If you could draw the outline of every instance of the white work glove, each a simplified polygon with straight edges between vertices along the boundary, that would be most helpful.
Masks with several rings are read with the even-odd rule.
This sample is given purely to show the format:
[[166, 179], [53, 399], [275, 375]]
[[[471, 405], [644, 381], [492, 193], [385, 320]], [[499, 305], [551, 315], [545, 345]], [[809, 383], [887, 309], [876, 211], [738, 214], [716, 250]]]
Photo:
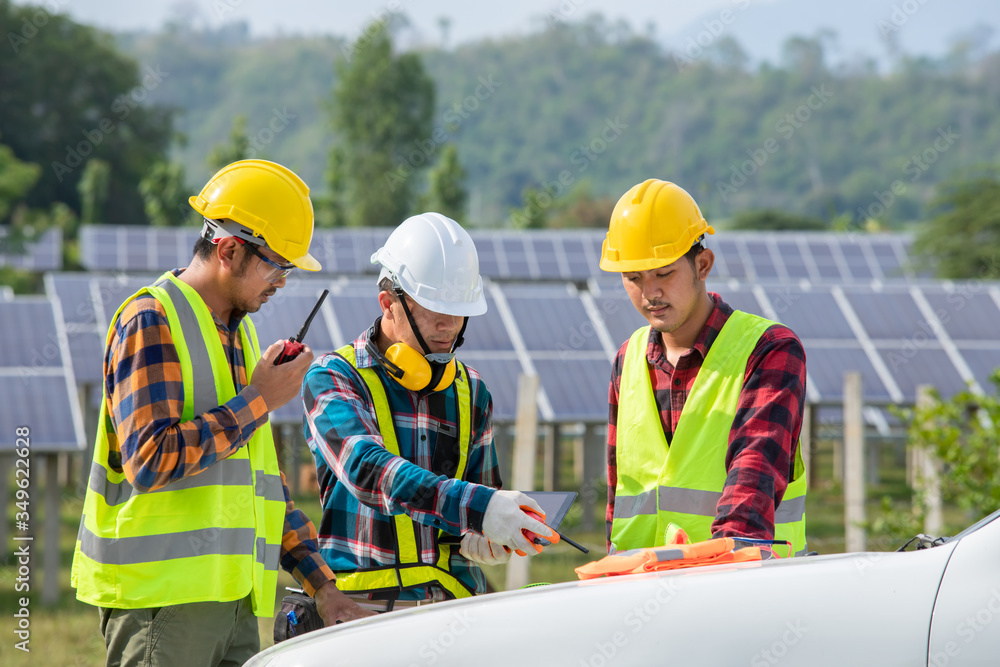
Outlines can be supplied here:
[[469, 560], [484, 565], [497, 565], [505, 563], [511, 558], [511, 552], [500, 545], [492, 544], [486, 537], [469, 531], [461, 539], [460, 554]]
[[521, 531], [525, 530], [544, 538], [550, 536], [555, 537], [551, 530], [543, 523], [531, 517], [521, 509], [522, 505], [530, 508], [541, 516], [545, 516], [538, 503], [520, 491], [502, 490], [494, 493], [485, 511], [483, 522], [483, 535], [496, 546], [506, 546], [514, 550], [519, 550], [533, 556], [539, 551]]

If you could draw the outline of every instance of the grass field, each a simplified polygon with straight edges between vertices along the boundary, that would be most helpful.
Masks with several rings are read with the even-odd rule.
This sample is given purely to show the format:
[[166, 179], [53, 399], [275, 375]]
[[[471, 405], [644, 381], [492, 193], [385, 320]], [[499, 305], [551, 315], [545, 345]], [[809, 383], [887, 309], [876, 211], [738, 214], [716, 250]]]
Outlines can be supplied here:
[[[42, 566], [39, 552], [34, 555], [30, 613], [31, 628], [30, 654], [15, 649], [13, 610], [18, 609], [17, 598], [24, 594], [14, 592], [16, 569], [11, 557], [12, 543], [6, 545], [0, 563], [0, 666], [29, 665], [33, 667], [86, 667], [104, 664], [104, 644], [98, 629], [98, 616], [94, 608], [76, 601], [69, 585], [69, 572], [75, 537], [82, 508], [82, 497], [67, 490], [63, 493], [61, 510], [60, 581], [61, 593], [59, 605], [50, 608], [42, 607], [40, 599]], [[817, 473], [809, 492], [807, 504], [808, 547], [821, 553], [843, 552], [844, 538], [842, 488], [832, 481], [832, 448], [829, 442], [819, 441], [814, 469]], [[531, 578], [533, 582], [562, 582], [576, 579], [574, 568], [604, 553], [603, 504], [598, 502], [597, 531], [580, 532], [580, 513], [569, 515], [563, 526], [567, 534], [592, 550], [591, 556], [586, 556], [568, 546], [554, 546], [532, 561]], [[904, 501], [908, 496], [898, 458], [887, 448], [881, 455], [881, 482], [868, 488], [869, 516], [878, 514], [883, 495]], [[905, 537], [901, 535], [869, 535], [870, 550], [887, 550], [897, 548]], [[296, 502], [315, 521], [320, 517], [318, 497], [302, 496]], [[505, 567], [487, 567], [487, 576], [495, 590], [504, 590]], [[41, 488], [33, 492], [32, 522], [40, 527], [44, 518], [40, 500]], [[271, 645], [271, 619], [260, 619], [262, 647]], [[951, 509], [946, 516], [952, 526], [969, 523]], [[7, 526], [12, 526], [14, 508], [9, 498], [5, 501]], [[279, 592], [295, 581], [282, 571], [279, 581]], [[566, 461], [564, 480], [569, 478], [573, 466]]]

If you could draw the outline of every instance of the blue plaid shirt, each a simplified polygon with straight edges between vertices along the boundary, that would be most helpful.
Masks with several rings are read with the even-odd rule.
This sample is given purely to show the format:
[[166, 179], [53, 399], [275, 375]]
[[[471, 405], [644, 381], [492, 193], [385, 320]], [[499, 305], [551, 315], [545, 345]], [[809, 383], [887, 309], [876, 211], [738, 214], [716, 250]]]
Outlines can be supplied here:
[[[353, 342], [358, 368], [373, 368], [383, 382], [392, 415], [400, 451], [398, 458], [385, 449], [365, 383], [347, 361], [332, 352], [315, 359], [303, 382], [306, 439], [317, 465], [323, 512], [319, 533], [320, 554], [336, 573], [396, 564], [396, 548], [392, 515], [408, 514], [414, 522], [418, 554], [422, 563], [437, 564], [439, 529], [458, 536], [470, 531], [481, 533], [483, 516], [490, 499], [501, 483], [493, 440], [491, 394], [476, 371], [466, 366], [471, 393], [472, 429], [466, 469], [462, 480], [452, 479], [446, 471], [455, 471], [458, 461], [458, 411], [456, 387], [424, 395], [403, 388], [366, 352], [367, 331]], [[485, 578], [478, 566], [462, 557], [454, 546], [450, 561], [452, 574], [479, 594], [486, 590]], [[435, 585], [403, 592], [398, 599], [444, 599], [444, 590]]]

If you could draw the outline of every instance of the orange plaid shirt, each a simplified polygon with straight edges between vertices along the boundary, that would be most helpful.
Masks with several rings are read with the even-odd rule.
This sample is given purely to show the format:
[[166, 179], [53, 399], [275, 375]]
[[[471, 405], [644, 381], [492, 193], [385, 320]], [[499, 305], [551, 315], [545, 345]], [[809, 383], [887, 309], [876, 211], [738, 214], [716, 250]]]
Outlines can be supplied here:
[[[258, 390], [248, 383], [242, 346], [237, 327], [243, 314], [236, 315], [227, 326], [213, 312], [213, 317], [232, 372], [237, 395], [225, 403], [182, 424], [183, 388], [181, 367], [162, 305], [149, 294], [130, 301], [116, 322], [104, 359], [105, 393], [110, 467], [124, 472], [133, 487], [143, 492], [161, 488], [172, 482], [198, 473], [216, 461], [224, 459], [246, 444], [256, 430], [267, 422], [267, 408]], [[282, 481], [286, 507], [280, 562], [311, 595], [321, 586], [336, 577], [318, 553], [316, 526], [293, 504], [282, 473]]]

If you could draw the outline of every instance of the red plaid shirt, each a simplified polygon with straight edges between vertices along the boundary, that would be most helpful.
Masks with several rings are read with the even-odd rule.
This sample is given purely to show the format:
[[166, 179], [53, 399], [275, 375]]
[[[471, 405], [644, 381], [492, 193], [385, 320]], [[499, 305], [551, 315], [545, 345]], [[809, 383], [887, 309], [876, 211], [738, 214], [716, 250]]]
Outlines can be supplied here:
[[[713, 537], [744, 537], [774, 539], [774, 510], [780, 503], [794, 468], [794, 457], [803, 417], [806, 376], [806, 361], [802, 344], [794, 333], [784, 325], [773, 325], [762, 335], [749, 358], [725, 457], [727, 477], [712, 528]], [[667, 442], [671, 442], [688, 395], [707, 354], [733, 310], [718, 294], [710, 293], [715, 306], [691, 349], [679, 358], [676, 368], [667, 361], [660, 332], [651, 331], [646, 354], [651, 383]], [[620, 383], [627, 344], [626, 340], [618, 352], [613, 366], [609, 392], [607, 537], [609, 550], [617, 480], [616, 441]]]

